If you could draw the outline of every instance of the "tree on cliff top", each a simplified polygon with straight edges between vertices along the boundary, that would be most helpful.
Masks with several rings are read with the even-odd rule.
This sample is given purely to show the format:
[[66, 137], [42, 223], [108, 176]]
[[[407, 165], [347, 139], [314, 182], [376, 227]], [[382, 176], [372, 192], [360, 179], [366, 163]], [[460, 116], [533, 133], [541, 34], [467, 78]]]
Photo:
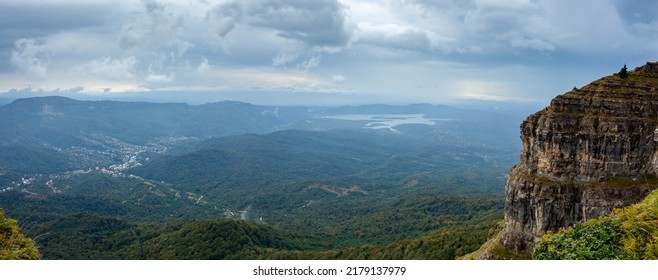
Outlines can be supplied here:
[[617, 74], [620, 78], [624, 79], [628, 77], [627, 67], [625, 63], [624, 65], [621, 69]]
[[0, 208], [0, 260], [21, 259], [25, 260], [40, 259], [40, 255], [32, 239], [25, 237], [19, 230], [17, 221], [12, 219], [5, 218], [4, 213]]

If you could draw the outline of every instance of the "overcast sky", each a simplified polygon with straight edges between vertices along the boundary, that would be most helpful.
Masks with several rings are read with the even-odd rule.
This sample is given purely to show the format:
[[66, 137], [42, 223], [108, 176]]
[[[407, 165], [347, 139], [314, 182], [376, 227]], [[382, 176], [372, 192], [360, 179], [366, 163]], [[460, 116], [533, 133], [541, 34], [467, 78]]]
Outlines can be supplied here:
[[658, 59], [658, 1], [622, 0], [563, 0], [467, 0], [405, 1], [319, 0], [225, 1], [202, 0], [86, 1], [0, 0], [0, 97], [74, 93], [104, 98], [129, 95], [191, 98], [198, 95], [212, 101], [230, 95], [232, 100], [255, 93], [267, 96], [265, 103], [277, 100], [282, 103], [303, 100], [352, 100], [363, 103], [444, 103], [463, 100], [483, 100], [547, 102], [554, 96], [619, 70], [624, 63], [633, 68]]

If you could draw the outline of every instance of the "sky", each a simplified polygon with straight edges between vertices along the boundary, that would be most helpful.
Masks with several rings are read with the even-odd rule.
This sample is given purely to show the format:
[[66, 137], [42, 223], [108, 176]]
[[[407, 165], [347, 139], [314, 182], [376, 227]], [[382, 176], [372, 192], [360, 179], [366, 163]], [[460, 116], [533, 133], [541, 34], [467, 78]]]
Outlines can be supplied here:
[[64, 95], [102, 99], [128, 98], [199, 103], [229, 99], [263, 104], [402, 103], [441, 103], [487, 101], [547, 103], [555, 96], [617, 71], [626, 63], [630, 69], [658, 59], [658, 1], [628, 0], [384, 0], [380, 1], [360, 0], [191, 0], [187, 1], [153, 0], [134, 1], [68, 0], [0, 0], [0, 99], [44, 95]]

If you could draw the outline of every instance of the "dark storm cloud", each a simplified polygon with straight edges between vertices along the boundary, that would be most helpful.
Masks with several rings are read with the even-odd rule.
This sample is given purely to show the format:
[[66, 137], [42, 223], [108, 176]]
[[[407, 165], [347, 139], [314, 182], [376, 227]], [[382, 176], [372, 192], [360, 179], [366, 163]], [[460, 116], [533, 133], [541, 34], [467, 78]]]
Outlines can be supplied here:
[[615, 0], [614, 3], [618, 10], [621, 17], [625, 20], [630, 23], [650, 23], [653, 21], [655, 21], [658, 16], [658, 5], [652, 0]]
[[212, 23], [217, 36], [224, 37], [239, 24], [244, 24], [262, 28], [275, 30], [280, 37], [301, 41], [310, 46], [327, 47], [342, 47], [348, 44], [352, 37], [354, 26], [350, 24], [344, 6], [335, 0], [304, 1], [296, 0], [289, 0], [263, 1], [231, 1], [216, 5], [206, 18]]
[[217, 35], [222, 38], [224, 37], [235, 28], [236, 24], [240, 23], [242, 21], [243, 7], [238, 0], [235, 2], [221, 3], [216, 5], [206, 16], [206, 20], [207, 20], [213, 32]]
[[63, 5], [46, 1], [37, 3], [18, 1], [0, 1], [0, 72], [5, 71], [10, 67], [11, 51], [18, 40], [26, 38], [37, 38], [64, 31], [80, 29], [104, 29], [103, 32], [107, 32], [106, 26], [107, 22], [119, 17], [123, 12], [120, 6], [116, 6], [111, 3], [90, 3], [82, 2], [76, 5]]
[[22, 37], [35, 37], [47, 35], [51, 33], [66, 30], [84, 28], [104, 25], [106, 22], [119, 14], [116, 6], [112, 6], [111, 3], [98, 3], [88, 4], [83, 1], [78, 5], [61, 5], [49, 2], [45, 2], [43, 4], [31, 3], [23, 3], [20, 1], [10, 2], [0, 2], [0, 33], [2, 36], [2, 40], [10, 40]]

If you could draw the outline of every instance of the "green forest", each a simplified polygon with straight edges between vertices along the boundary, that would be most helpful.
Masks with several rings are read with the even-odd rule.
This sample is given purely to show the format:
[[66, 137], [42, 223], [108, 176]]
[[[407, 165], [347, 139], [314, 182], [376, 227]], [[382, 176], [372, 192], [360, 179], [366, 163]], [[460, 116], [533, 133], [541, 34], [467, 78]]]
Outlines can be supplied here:
[[[464, 224], [446, 227], [440, 230], [432, 231], [417, 238], [400, 241], [385, 245], [365, 245], [322, 250], [314, 248], [307, 239], [280, 231], [271, 227], [243, 221], [228, 219], [210, 219], [160, 224], [134, 224], [118, 218], [113, 218], [87, 213], [83, 213], [61, 218], [34, 228], [30, 231], [38, 236], [40, 253], [47, 259], [255, 259], [453, 259], [475, 250], [486, 240], [495, 224], [501, 218], [499, 213], [490, 213]], [[9, 258], [28, 258], [29, 256], [5, 255]], [[32, 258], [40, 256], [32, 246]]]

